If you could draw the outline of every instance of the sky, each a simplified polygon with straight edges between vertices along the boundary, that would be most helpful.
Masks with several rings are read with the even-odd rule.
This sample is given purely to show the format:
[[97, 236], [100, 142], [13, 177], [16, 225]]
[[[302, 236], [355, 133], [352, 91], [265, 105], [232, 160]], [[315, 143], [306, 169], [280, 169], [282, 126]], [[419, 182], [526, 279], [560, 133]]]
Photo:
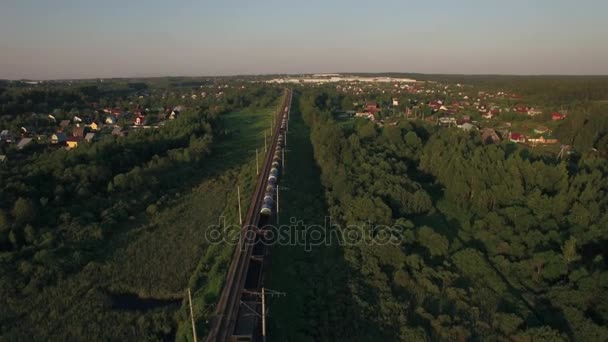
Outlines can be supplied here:
[[305, 0], [163, 0], [0, 0], [0, 79], [44, 79], [220, 75], [286, 73], [353, 72], [397, 72], [485, 74], [608, 74], [608, 0], [423, 0], [419, 1]]

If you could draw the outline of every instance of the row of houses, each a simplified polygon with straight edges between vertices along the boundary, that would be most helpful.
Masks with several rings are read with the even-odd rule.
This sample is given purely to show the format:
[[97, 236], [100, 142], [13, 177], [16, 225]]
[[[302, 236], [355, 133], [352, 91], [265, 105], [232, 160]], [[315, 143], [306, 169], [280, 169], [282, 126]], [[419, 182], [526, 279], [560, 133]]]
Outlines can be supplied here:
[[521, 143], [534, 145], [551, 144], [557, 144], [559, 141], [551, 135], [550, 131], [546, 127], [542, 127], [534, 129], [536, 136], [527, 136], [518, 132], [512, 132], [508, 130], [503, 130], [500, 134], [494, 128], [486, 128], [480, 129], [475, 123], [470, 121], [470, 118], [465, 118], [457, 119], [453, 117], [442, 117], [437, 119], [437, 124], [443, 126], [452, 127], [456, 127], [465, 131], [481, 131], [482, 139], [485, 142], [489, 142], [496, 143], [502, 140], [507, 140], [516, 143]]
[[[87, 118], [83, 119], [75, 115], [71, 120], [65, 119], [60, 121], [57, 125], [57, 131], [49, 135], [37, 134], [34, 128], [26, 127], [22, 127], [20, 134], [13, 134], [7, 129], [0, 131], [0, 142], [9, 145], [16, 143], [16, 150], [22, 150], [34, 141], [48, 141], [51, 145], [58, 146], [64, 146], [69, 149], [76, 148], [80, 142], [93, 142], [99, 134], [101, 130], [111, 128], [111, 134], [117, 136], [122, 136], [126, 135], [127, 131], [118, 125], [119, 118], [127, 113], [119, 109], [104, 108], [103, 112], [109, 114], [103, 122]], [[159, 116], [159, 120], [172, 120], [178, 117], [183, 108], [180, 106], [172, 108], [164, 108]], [[147, 127], [148, 122], [146, 112], [137, 108], [134, 112], [133, 127]], [[49, 113], [48, 117], [52, 122], [56, 122], [55, 116]]]
[[48, 143], [53, 146], [58, 146], [65, 147], [69, 149], [76, 148], [81, 142], [91, 143], [95, 141], [97, 137], [101, 134], [103, 129], [116, 136], [122, 136], [126, 135], [126, 131], [121, 127], [117, 125], [106, 125], [95, 122], [88, 124], [84, 124], [79, 121], [76, 125], [72, 126], [70, 120], [63, 120], [60, 123], [56, 132], [47, 135], [43, 134], [36, 134], [34, 130], [22, 128], [22, 131], [20, 135], [11, 134], [7, 129], [0, 132], [0, 142], [9, 146], [15, 144], [16, 150], [22, 150], [29, 146], [32, 142], [43, 143]]
[[535, 145], [544, 144], [555, 144], [559, 143], [558, 139], [549, 134], [544, 134], [536, 137], [526, 136], [523, 134], [516, 132], [509, 132], [509, 139], [511, 142]]

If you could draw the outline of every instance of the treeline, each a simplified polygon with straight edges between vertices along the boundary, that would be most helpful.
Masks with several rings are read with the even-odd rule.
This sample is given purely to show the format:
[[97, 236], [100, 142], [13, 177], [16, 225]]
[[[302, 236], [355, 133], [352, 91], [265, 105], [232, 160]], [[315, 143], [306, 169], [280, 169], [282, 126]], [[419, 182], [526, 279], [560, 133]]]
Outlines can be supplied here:
[[[607, 247], [608, 203], [606, 199], [608, 163], [592, 153], [561, 160], [535, 155], [512, 144], [484, 145], [478, 136], [455, 130], [440, 130], [403, 121], [394, 126], [377, 127], [366, 121], [356, 122], [353, 130], [342, 130], [322, 105], [327, 102], [325, 95], [310, 91], [302, 95], [301, 108], [305, 119], [312, 129], [311, 137], [333, 221], [343, 227], [354, 225], [363, 230], [383, 225], [391, 227], [400, 244], [381, 245], [366, 243], [344, 247], [343, 256], [349, 267], [350, 303], [335, 303], [335, 309], [347, 316], [332, 323], [349, 340], [499, 340], [540, 341], [578, 340], [595, 341], [607, 339], [608, 300], [602, 295], [608, 285], [605, 259]], [[314, 336], [318, 340], [330, 337]]]

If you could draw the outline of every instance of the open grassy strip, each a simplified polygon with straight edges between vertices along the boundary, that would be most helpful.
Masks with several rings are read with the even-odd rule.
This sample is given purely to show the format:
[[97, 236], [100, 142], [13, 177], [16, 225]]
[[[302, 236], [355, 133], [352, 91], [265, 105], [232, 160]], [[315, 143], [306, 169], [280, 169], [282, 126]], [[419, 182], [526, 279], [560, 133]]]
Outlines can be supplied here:
[[[343, 332], [335, 329], [338, 321], [345, 317], [345, 308], [336, 304], [345, 295], [346, 277], [341, 248], [335, 244], [311, 246], [308, 252], [305, 244], [295, 245], [273, 245], [271, 252], [271, 265], [267, 287], [273, 290], [286, 293], [286, 296], [270, 299], [268, 329], [269, 341], [304, 341], [317, 340], [323, 336], [345, 336]], [[282, 225], [290, 225], [293, 219], [302, 223], [293, 228], [281, 226], [282, 231], [289, 229], [305, 235], [304, 227], [312, 225], [324, 225], [327, 213], [324, 190], [321, 184], [319, 170], [315, 162], [310, 137], [310, 129], [303, 121], [298, 109], [298, 101], [296, 96], [290, 120], [285, 172], [280, 184], [287, 189], [281, 191], [281, 206], [280, 221]]]

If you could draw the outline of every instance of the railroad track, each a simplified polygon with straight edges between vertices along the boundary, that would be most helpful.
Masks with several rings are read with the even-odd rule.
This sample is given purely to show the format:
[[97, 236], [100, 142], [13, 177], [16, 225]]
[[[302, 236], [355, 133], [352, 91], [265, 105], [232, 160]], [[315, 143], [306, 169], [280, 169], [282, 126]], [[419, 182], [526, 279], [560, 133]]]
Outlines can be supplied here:
[[[249, 269], [251, 263], [255, 240], [251, 241], [251, 237], [258, 236], [259, 229], [263, 228], [267, 217], [262, 216], [260, 212], [263, 204], [266, 189], [273, 162], [273, 154], [279, 144], [279, 138], [282, 133], [282, 121], [287, 118], [292, 99], [292, 93], [291, 89], [285, 89], [285, 95], [274, 125], [270, 145], [257, 180], [255, 191], [241, 230], [239, 241], [235, 249], [230, 267], [227, 274], [225, 283], [215, 311], [215, 317], [211, 324], [211, 329], [207, 337], [208, 342], [237, 340], [233, 338], [239, 318], [239, 313]], [[255, 336], [258, 325], [255, 316], [250, 336]], [[260, 286], [262, 272], [260, 268], [257, 281]]]

